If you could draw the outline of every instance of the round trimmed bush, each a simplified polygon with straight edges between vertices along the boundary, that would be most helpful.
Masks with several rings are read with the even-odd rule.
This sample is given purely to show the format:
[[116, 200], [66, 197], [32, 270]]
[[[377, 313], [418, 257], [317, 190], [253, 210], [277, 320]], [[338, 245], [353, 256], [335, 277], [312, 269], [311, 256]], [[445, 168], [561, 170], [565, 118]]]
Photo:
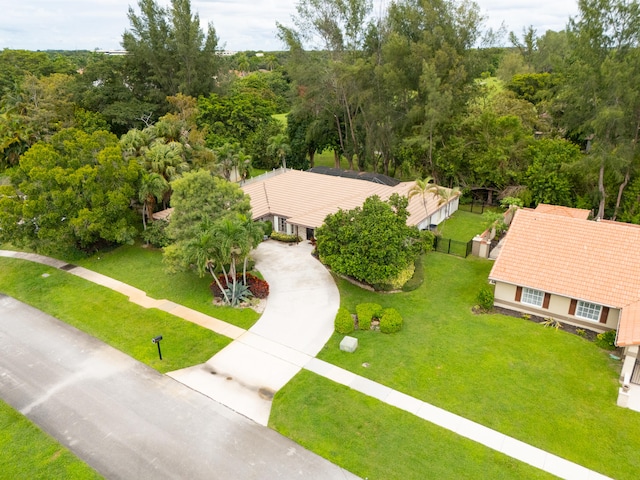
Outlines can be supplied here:
[[378, 304], [374, 303], [364, 303], [356, 305], [356, 313], [358, 320], [359, 330], [371, 330], [371, 323], [373, 318], [379, 319], [381, 316], [383, 311], [382, 307]]
[[340, 307], [335, 318], [334, 325], [335, 331], [340, 334], [348, 334], [353, 332], [355, 328], [354, 325], [354, 321], [350, 313], [346, 308]]
[[403, 318], [397, 310], [393, 308], [388, 308], [384, 310], [382, 315], [380, 319], [380, 331], [383, 333], [394, 333], [400, 331], [403, 325]]

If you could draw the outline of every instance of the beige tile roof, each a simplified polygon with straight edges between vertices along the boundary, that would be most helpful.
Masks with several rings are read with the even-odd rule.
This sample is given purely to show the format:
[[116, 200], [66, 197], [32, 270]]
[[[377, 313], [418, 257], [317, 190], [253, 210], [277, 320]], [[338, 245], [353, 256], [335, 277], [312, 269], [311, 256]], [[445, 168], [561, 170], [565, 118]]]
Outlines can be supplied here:
[[[243, 191], [250, 196], [253, 218], [257, 219], [267, 215], [275, 215], [285, 217], [289, 223], [312, 228], [318, 228], [328, 214], [336, 212], [340, 209], [348, 210], [362, 205], [365, 199], [373, 195], [378, 195], [382, 200], [386, 200], [394, 193], [406, 196], [415, 182], [403, 182], [394, 187], [356, 179], [338, 177], [303, 171], [289, 170], [287, 172], [242, 186]], [[417, 196], [410, 200], [408, 209], [410, 214], [407, 224], [416, 226], [427, 217], [421, 198]], [[427, 210], [430, 216], [439, 209], [439, 198], [431, 193], [427, 198]]]
[[538, 212], [557, 215], [575, 218], [580, 218], [586, 220], [589, 218], [591, 211], [586, 209], [580, 209], [567, 207], [563, 206], [544, 204], [540, 204], [534, 209]]
[[640, 227], [617, 222], [596, 222], [570, 216], [543, 213], [539, 211], [522, 209], [517, 211], [505, 239], [502, 250], [491, 271], [489, 279], [536, 289], [564, 296], [622, 309], [617, 343], [622, 346], [640, 343], [640, 306], [630, 306], [640, 300]]

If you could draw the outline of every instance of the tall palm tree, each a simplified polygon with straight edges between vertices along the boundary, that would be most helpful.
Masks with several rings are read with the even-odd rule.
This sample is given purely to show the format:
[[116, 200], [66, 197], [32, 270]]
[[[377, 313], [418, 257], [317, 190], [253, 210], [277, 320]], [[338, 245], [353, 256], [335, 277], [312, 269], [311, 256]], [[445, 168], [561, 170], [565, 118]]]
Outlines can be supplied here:
[[268, 155], [276, 158], [286, 171], [286, 156], [290, 154], [291, 150], [290, 146], [288, 142], [288, 138], [285, 134], [281, 133], [269, 138], [269, 144], [266, 150]]
[[251, 218], [244, 216], [240, 217], [244, 229], [247, 240], [245, 244], [245, 250], [243, 253], [244, 257], [243, 264], [243, 281], [244, 285], [247, 285], [247, 280], [246, 276], [249, 257], [249, 253], [261, 242], [264, 235], [264, 232], [261, 226], [254, 222]]
[[164, 177], [157, 173], [148, 173], [146, 172], [142, 174], [139, 192], [138, 193], [139, 199], [143, 206], [142, 216], [144, 231], [147, 227], [147, 218], [151, 220], [156, 200], [159, 202], [170, 188], [168, 183]]
[[226, 291], [223, 287], [218, 278], [215, 267], [219, 262], [222, 266], [221, 260], [223, 253], [217, 240], [215, 232], [210, 224], [207, 225], [203, 224], [201, 232], [187, 243], [185, 249], [187, 258], [189, 263], [195, 265], [201, 276], [203, 272], [208, 272], [213, 278], [223, 295], [225, 303], [230, 304], [231, 302]]
[[433, 177], [429, 176], [423, 179], [416, 179], [415, 184], [411, 188], [408, 193], [408, 198], [410, 199], [416, 196], [420, 196], [422, 201], [423, 206], [425, 211], [426, 218], [429, 218], [429, 213], [427, 207], [427, 197], [430, 195], [436, 195], [439, 187], [434, 183]]

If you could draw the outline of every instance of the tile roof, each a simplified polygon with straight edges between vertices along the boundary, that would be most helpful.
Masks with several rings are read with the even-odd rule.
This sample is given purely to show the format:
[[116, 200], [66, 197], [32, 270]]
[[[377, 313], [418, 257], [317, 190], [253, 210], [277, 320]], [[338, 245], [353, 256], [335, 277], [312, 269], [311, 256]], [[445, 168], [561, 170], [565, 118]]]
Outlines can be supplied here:
[[563, 206], [544, 204], [540, 204], [534, 209], [538, 212], [563, 216], [575, 218], [581, 218], [585, 220], [589, 218], [591, 211], [586, 209], [580, 209], [567, 207]]
[[[321, 226], [326, 216], [341, 209], [348, 210], [362, 205], [367, 197], [378, 195], [382, 200], [386, 200], [394, 193], [406, 196], [415, 182], [402, 182], [394, 187], [356, 179], [324, 175], [311, 172], [289, 170], [284, 173], [246, 184], [241, 187], [245, 193], [250, 196], [253, 218], [257, 219], [267, 215], [275, 215], [285, 217], [289, 223], [314, 228]], [[415, 196], [409, 202], [408, 210], [410, 215], [407, 224], [415, 226], [427, 218], [421, 197]], [[441, 207], [438, 196], [429, 193], [427, 197], [427, 210], [430, 216]]]
[[489, 279], [518, 285], [611, 307], [622, 309], [618, 334], [618, 345], [640, 344], [640, 289], [640, 230], [637, 226], [616, 222], [597, 222], [571, 216], [543, 213], [537, 210], [522, 209], [517, 211], [504, 241], [501, 252], [490, 273]]

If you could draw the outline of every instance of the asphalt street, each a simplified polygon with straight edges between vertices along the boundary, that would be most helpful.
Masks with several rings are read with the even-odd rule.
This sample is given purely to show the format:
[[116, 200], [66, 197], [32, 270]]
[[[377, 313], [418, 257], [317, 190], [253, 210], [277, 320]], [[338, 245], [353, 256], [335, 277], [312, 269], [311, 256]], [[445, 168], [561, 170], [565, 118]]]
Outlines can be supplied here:
[[277, 433], [238, 414], [203, 395], [140, 363], [88, 335], [12, 298], [0, 295], [0, 397], [33, 421], [108, 479], [295, 479], [313, 480], [352, 479], [356, 477]]

